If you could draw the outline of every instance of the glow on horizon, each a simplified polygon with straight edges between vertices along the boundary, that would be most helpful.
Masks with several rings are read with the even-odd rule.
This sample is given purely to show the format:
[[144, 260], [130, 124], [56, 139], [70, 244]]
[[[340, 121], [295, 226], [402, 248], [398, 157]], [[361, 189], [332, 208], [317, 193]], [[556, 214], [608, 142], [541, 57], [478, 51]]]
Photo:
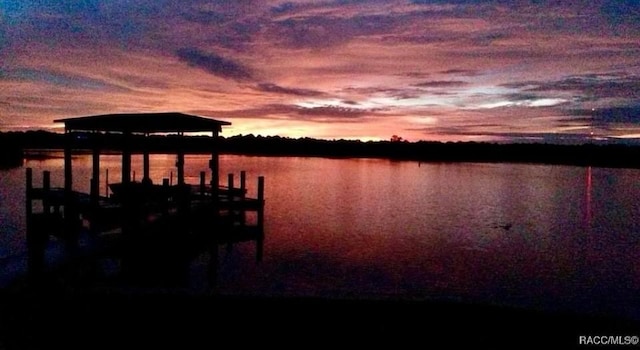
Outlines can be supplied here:
[[484, 104], [477, 106], [480, 108], [485, 108], [489, 109], [502, 107], [513, 106], [541, 107], [548, 107], [558, 105], [569, 101], [559, 98], [542, 98], [538, 99], [519, 101], [503, 101], [495, 102]]

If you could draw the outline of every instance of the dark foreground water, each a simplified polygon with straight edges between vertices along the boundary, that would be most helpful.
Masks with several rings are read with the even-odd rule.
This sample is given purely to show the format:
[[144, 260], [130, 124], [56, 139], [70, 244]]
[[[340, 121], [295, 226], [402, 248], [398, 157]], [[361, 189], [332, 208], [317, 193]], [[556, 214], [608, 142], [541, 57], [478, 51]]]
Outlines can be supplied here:
[[[640, 305], [636, 296], [640, 290], [640, 170], [513, 164], [423, 164], [372, 159], [283, 158], [221, 156], [221, 174], [247, 170], [249, 192], [254, 194], [258, 175], [266, 176], [266, 237], [264, 262], [255, 265], [253, 243], [240, 244], [228, 253], [221, 248], [220, 288], [223, 293], [268, 296], [407, 297], [519, 306], [544, 310], [563, 310], [640, 318]], [[0, 266], [24, 252], [24, 167], [0, 172], [0, 262]], [[25, 166], [34, 168], [35, 182], [40, 183], [42, 170], [51, 170], [53, 186], [62, 186], [62, 159], [27, 161]], [[89, 156], [74, 158], [74, 181], [77, 189], [88, 191], [91, 161]], [[172, 177], [173, 156], [154, 155], [151, 159], [153, 182]], [[187, 156], [187, 182], [198, 183], [198, 172], [207, 168], [208, 156]], [[119, 182], [119, 156], [102, 156], [102, 167], [109, 170], [110, 182]], [[140, 178], [142, 159], [134, 156], [134, 169]], [[106, 190], [102, 173], [102, 194]]]

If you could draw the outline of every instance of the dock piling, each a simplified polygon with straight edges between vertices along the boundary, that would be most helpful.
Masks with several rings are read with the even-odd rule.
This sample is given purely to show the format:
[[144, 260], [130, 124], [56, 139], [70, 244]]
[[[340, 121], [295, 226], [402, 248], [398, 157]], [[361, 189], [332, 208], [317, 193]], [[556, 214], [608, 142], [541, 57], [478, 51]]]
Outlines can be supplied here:
[[28, 236], [32, 225], [31, 226], [32, 209], [33, 211], [31, 200], [32, 200], [33, 186], [33, 179], [32, 168], [26, 168], [26, 174], [25, 195], [26, 201], [25, 205], [26, 211], [26, 222], [27, 234]]
[[264, 230], [263, 229], [264, 223], [264, 176], [260, 176], [259, 178], [258, 176], [258, 192], [257, 196], [258, 204], [257, 221], [257, 225], [260, 231]]
[[107, 167], [105, 177], [105, 197], [109, 197], [109, 171]]
[[176, 163], [177, 171], [177, 184], [180, 185], [184, 185], [185, 183], [185, 176], [184, 172], [185, 160], [185, 154], [181, 151], [180, 150], [177, 154], [177, 159]]
[[201, 196], [204, 196], [206, 191], [206, 172], [202, 171], [200, 173], [200, 178], [199, 191]]
[[[246, 171], [241, 171], [240, 174], [240, 201], [244, 204], [245, 200], [246, 196]], [[240, 213], [240, 221], [242, 225], [246, 225], [246, 210], [241, 210]], [[244, 208], [244, 205], [242, 207]]]
[[44, 263], [45, 245], [42, 238], [43, 233], [37, 231], [35, 226], [32, 202], [34, 198], [33, 193], [33, 174], [31, 168], [26, 168], [26, 216], [27, 260], [27, 272], [30, 283], [36, 284], [39, 283], [44, 272]]
[[100, 170], [100, 151], [99, 147], [94, 147], [92, 151], [92, 174], [91, 178], [92, 180], [90, 190], [90, 195], [95, 198], [97, 204], [97, 198], [99, 198]]
[[258, 179], [258, 192], [257, 197], [258, 201], [257, 220], [257, 229], [258, 229], [256, 241], [256, 261], [261, 262], [263, 258], [264, 242], [264, 176], [260, 176]]
[[51, 210], [50, 202], [49, 197], [50, 187], [51, 189], [50, 180], [50, 171], [43, 171], [43, 192], [44, 190], [42, 202], [44, 213], [49, 214], [50, 214]]
[[228, 176], [228, 198], [229, 202], [232, 202], [233, 201], [234, 193], [234, 175], [233, 173], [229, 173]]

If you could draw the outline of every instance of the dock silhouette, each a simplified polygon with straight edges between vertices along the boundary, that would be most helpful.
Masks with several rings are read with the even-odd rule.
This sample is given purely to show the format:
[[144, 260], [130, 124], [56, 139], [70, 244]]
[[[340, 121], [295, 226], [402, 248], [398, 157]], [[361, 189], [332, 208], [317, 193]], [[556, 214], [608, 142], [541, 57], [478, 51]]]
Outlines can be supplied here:
[[[64, 173], [64, 188], [52, 188], [50, 171], [43, 171], [41, 187], [34, 187], [32, 169], [26, 168], [26, 202], [28, 265], [28, 284], [37, 287], [46, 286], [56, 279], [68, 285], [89, 285], [97, 283], [118, 286], [177, 288], [186, 286], [190, 261], [203, 254], [209, 255], [208, 284], [215, 287], [217, 279], [218, 247], [246, 241], [255, 241], [257, 262], [262, 261], [264, 238], [264, 177], [258, 177], [257, 195], [253, 198], [247, 196], [246, 173], [241, 171], [237, 187], [234, 174], [228, 174], [226, 187], [220, 185], [217, 139], [222, 127], [231, 123], [213, 119], [179, 113], [145, 113], [141, 114], [113, 114], [55, 120], [65, 124]], [[136, 149], [142, 149], [143, 161], [143, 178], [136, 182], [131, 170], [132, 135], [147, 136], [158, 133], [175, 133], [180, 137], [193, 132], [211, 132], [211, 142], [209, 167], [210, 177], [207, 182], [206, 171], [201, 171], [199, 184], [190, 184], [185, 182], [185, 150], [179, 147], [175, 151], [176, 156], [177, 184], [166, 178], [160, 184], [154, 184], [150, 176], [150, 160], [148, 148], [137, 138]], [[100, 154], [106, 149], [119, 151], [122, 157], [121, 182], [106, 185], [112, 194], [100, 195]], [[91, 150], [92, 168], [89, 193], [73, 190], [73, 154], [75, 150]], [[47, 250], [53, 240], [58, 243], [61, 258], [52, 260]], [[121, 142], [117, 144], [101, 142], [103, 134], [116, 134]]]

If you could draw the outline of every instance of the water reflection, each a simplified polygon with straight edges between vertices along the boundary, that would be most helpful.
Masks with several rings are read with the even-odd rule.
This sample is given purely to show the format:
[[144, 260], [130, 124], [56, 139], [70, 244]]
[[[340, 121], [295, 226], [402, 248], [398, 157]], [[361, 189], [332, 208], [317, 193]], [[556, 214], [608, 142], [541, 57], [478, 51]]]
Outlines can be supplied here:
[[[266, 191], [265, 256], [262, 264], [255, 265], [253, 244], [241, 244], [230, 251], [220, 250], [220, 287], [224, 293], [282, 295], [405, 295], [432, 297], [459, 298], [542, 308], [563, 308], [625, 314], [640, 317], [640, 307], [633, 301], [640, 286], [640, 269], [636, 266], [640, 255], [640, 216], [638, 170], [514, 164], [421, 164], [372, 159], [277, 158], [221, 156], [221, 179], [227, 173], [245, 170], [249, 179], [264, 175], [267, 182]], [[175, 163], [175, 156], [151, 155], [151, 177], [155, 184], [170, 176]], [[24, 175], [22, 170], [3, 174], [3, 193], [20, 203]], [[36, 182], [41, 170], [51, 170], [53, 186], [62, 186], [62, 164], [60, 158], [42, 161], [29, 161], [27, 166], [35, 167]], [[85, 192], [89, 189], [90, 157], [79, 156], [74, 162], [75, 187]], [[199, 172], [207, 169], [208, 155], [186, 157], [186, 182], [197, 183]], [[109, 169], [110, 182], [119, 182], [120, 156], [102, 155], [101, 166]], [[142, 156], [133, 156], [133, 170], [142, 175]], [[248, 181], [248, 191], [255, 192], [255, 183]], [[4, 240], [3, 245], [16, 249], [15, 244]], [[101, 183], [101, 194], [106, 190], [106, 183]], [[16, 232], [5, 224], [3, 230]]]

